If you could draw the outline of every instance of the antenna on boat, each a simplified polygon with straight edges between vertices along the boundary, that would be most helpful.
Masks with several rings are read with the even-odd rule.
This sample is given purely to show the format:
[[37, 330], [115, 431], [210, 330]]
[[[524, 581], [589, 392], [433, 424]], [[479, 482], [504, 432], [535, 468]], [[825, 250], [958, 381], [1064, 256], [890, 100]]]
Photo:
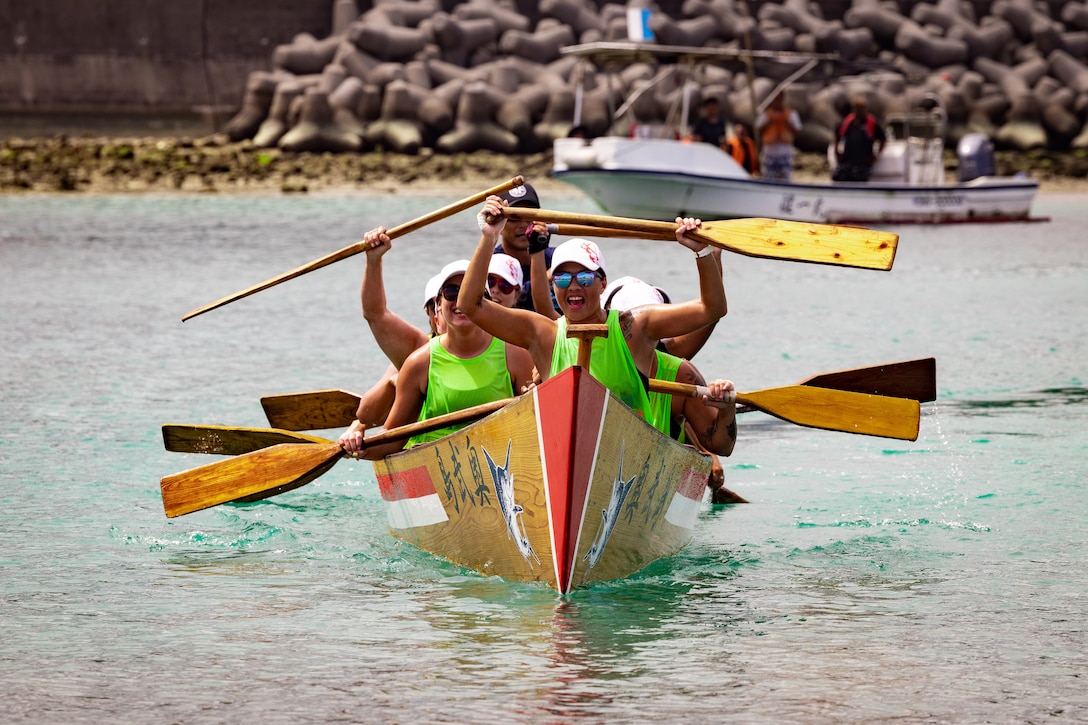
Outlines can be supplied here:
[[[748, 82], [750, 101], [753, 110], [752, 123], [752, 135], [757, 147], [757, 154], [760, 150], [761, 142], [759, 138], [760, 134], [755, 133], [755, 123], [758, 113], [755, 92], [755, 82], [754, 65], [751, 53], [752, 49], [750, 30], [751, 26], [751, 21], [746, 0], [739, 0], [739, 8], [746, 21], [744, 25], [743, 39], [745, 54], [743, 61], [745, 65]], [[767, 97], [773, 98], [773, 95]]]
[[792, 83], [796, 80], [801, 77], [818, 64], [818, 59], [812, 59], [799, 69], [778, 84], [755, 109], [755, 116], [763, 112], [774, 98]]

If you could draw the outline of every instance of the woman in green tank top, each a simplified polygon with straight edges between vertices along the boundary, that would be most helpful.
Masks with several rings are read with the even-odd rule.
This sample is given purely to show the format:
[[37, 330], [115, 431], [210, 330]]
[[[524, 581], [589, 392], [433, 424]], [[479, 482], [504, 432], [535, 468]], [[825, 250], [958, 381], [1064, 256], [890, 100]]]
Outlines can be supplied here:
[[[532, 384], [533, 361], [525, 350], [506, 344], [480, 328], [458, 307], [457, 298], [467, 264], [449, 265], [443, 270], [446, 274], [436, 297], [436, 312], [445, 326], [445, 332], [410, 354], [397, 376], [395, 401], [384, 425], [387, 429], [512, 396]], [[374, 461], [401, 450], [406, 444], [402, 441], [362, 449], [340, 440], [348, 452]], [[456, 427], [410, 441], [409, 445], [436, 438], [453, 431]]]
[[482, 236], [465, 276], [458, 305], [485, 331], [528, 350], [543, 380], [572, 365], [577, 357], [577, 341], [565, 337], [566, 324], [608, 324], [610, 336], [594, 340], [589, 372], [652, 424], [656, 424], [641, 376], [648, 376], [658, 339], [688, 334], [721, 318], [726, 312], [726, 301], [721, 276], [708, 246], [686, 236], [701, 223], [697, 218], [677, 219], [677, 242], [694, 252], [700, 273], [700, 299], [657, 307], [637, 316], [603, 309], [601, 296], [607, 281], [604, 259], [595, 242], [575, 238], [556, 247], [552, 259], [553, 291], [563, 316], [557, 321], [527, 310], [502, 308], [483, 297], [488, 261], [506, 220], [500, 214], [504, 204], [498, 196], [489, 196], [479, 217]]

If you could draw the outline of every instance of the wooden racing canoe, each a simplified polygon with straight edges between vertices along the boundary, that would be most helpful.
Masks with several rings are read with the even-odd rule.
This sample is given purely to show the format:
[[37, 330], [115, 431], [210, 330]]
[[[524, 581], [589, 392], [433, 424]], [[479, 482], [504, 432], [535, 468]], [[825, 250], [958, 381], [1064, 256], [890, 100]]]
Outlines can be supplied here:
[[656, 431], [581, 368], [573, 366], [498, 411], [456, 433], [374, 462], [376, 476], [387, 510], [392, 535], [476, 572], [518, 581], [539, 581], [564, 594], [588, 583], [623, 578], [664, 557], [678, 553], [691, 539], [710, 471], [710, 459]]

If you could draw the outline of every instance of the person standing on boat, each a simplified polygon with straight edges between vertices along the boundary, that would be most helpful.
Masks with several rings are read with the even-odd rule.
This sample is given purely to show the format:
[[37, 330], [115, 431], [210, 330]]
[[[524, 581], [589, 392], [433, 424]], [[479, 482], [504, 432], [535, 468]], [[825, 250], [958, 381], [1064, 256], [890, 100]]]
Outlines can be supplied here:
[[[508, 255], [518, 260], [522, 267], [522, 282], [521, 291], [516, 306], [522, 309], [533, 310], [533, 304], [530, 269], [532, 252], [544, 251], [546, 261], [550, 264], [553, 248], [549, 246], [550, 238], [546, 225], [541, 222], [511, 222], [504, 228], [500, 239], [495, 244], [494, 253]], [[539, 195], [529, 183], [505, 191], [500, 197], [510, 206], [540, 209]]]
[[[852, 112], [848, 114], [836, 131], [834, 150], [836, 166], [833, 176], [833, 181], [867, 182], [870, 177], [872, 166], [884, 148], [886, 141], [886, 133], [883, 127], [872, 114], [868, 112], [866, 101], [860, 96], [852, 101]], [[875, 153], [873, 144], [877, 145]]]
[[762, 148], [762, 174], [765, 179], [788, 181], [792, 178], [795, 136], [803, 127], [798, 113], [787, 106], [783, 92], [779, 92], [771, 100], [766, 108], [758, 114], [755, 123], [755, 130], [759, 136]]
[[725, 135], [725, 126], [720, 114], [720, 108], [719, 101], [713, 97], [707, 97], [701, 104], [701, 117], [694, 123], [688, 138], [694, 142], [705, 142], [719, 147]]
[[[440, 274], [439, 293], [435, 296], [437, 315], [445, 323], [445, 331], [409, 355], [397, 375], [395, 399], [385, 425], [386, 429], [396, 427], [513, 396], [532, 386], [533, 363], [526, 350], [504, 342], [481, 329], [459, 309], [457, 299], [469, 260], [458, 260], [447, 265]], [[363, 432], [350, 429], [340, 436], [339, 443], [351, 457], [377, 460], [410, 446], [440, 438], [464, 426], [452, 426], [417, 436], [408, 440], [373, 446], [364, 446]]]
[[752, 176], [755, 177], [759, 175], [759, 167], [757, 151], [754, 140], [749, 132], [748, 126], [742, 122], [736, 120], [733, 124], [733, 134], [722, 143], [722, 149], [728, 153], [734, 160]]
[[[724, 287], [708, 246], [686, 236], [702, 222], [693, 218], [677, 219], [676, 241], [696, 253], [696, 264], [712, 269], [714, 274], [700, 274], [700, 298], [682, 303], [653, 307], [637, 317], [627, 312], [604, 310], [601, 297], [607, 281], [603, 256], [595, 243], [584, 239], [571, 239], [556, 248], [552, 261], [552, 286], [563, 316], [557, 320], [524, 310], [503, 308], [484, 297], [487, 265], [492, 248], [506, 221], [501, 215], [504, 201], [495, 195], [488, 198], [479, 217], [482, 235], [463, 282], [459, 308], [483, 329], [529, 351], [543, 381], [576, 363], [579, 341], [566, 337], [567, 324], [607, 324], [610, 336], [594, 340], [589, 372], [615, 395], [660, 430], [668, 432], [669, 420], [657, 420], [651, 408], [645, 381], [653, 365], [657, 340], [691, 333], [721, 318], [727, 311]], [[711, 398], [703, 402], [714, 406], [733, 385], [727, 380], [710, 382]]]

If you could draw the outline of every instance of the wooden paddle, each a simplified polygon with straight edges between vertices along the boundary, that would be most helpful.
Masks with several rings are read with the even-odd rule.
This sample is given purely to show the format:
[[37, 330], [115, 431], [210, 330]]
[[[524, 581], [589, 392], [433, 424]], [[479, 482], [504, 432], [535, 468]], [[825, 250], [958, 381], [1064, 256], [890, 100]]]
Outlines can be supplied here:
[[802, 385], [912, 399], [922, 403], [936, 400], [936, 359], [931, 357], [876, 366], [821, 373], [798, 383]]
[[261, 397], [261, 403], [267, 419], [272, 427], [294, 431], [307, 430], [320, 430], [345, 427], [355, 421], [360, 399], [358, 394], [343, 390], [329, 389], [319, 391], [277, 395]]
[[[935, 358], [920, 359], [818, 374], [796, 384], [853, 392], [913, 399], [923, 403], [936, 400]], [[339, 389], [323, 390], [261, 397], [261, 402], [270, 425], [274, 428], [293, 431], [330, 429], [346, 427], [354, 421], [359, 399], [359, 394]], [[741, 406], [737, 412], [749, 412], [755, 408]]]
[[[919, 402], [915, 400], [850, 392], [807, 386], [788, 386], [747, 393], [732, 393], [732, 400], [798, 425], [829, 430], [909, 440], [917, 440], [920, 420]], [[650, 390], [656, 392], [697, 397], [709, 394], [708, 387], [651, 379]]]
[[293, 432], [289, 430], [206, 425], [163, 424], [162, 429], [164, 443], [166, 450], [174, 452], [226, 455], [238, 455], [284, 443], [332, 443], [329, 439]]
[[[269, 288], [307, 273], [366, 251], [369, 246], [366, 242], [360, 241], [342, 249], [294, 269], [290, 271], [193, 310], [182, 317], [183, 321]], [[387, 231], [392, 240], [483, 202], [488, 196], [501, 193], [525, 182], [520, 175], [502, 184], [466, 198]]]
[[[167, 476], [161, 479], [160, 487], [166, 516], [171, 518], [228, 502], [258, 500], [296, 488], [315, 479], [333, 466], [345, 453], [338, 443], [330, 441], [325, 443], [283, 443]], [[516, 398], [507, 398], [388, 430], [365, 440], [369, 446], [400, 440], [448, 426], [468, 422], [485, 416], [500, 409]]]
[[[891, 270], [898, 242], [898, 234], [849, 226], [807, 223], [761, 218], [746, 218], [704, 222], [690, 237], [720, 248], [749, 256], [883, 270]], [[660, 240], [675, 240], [675, 223], [515, 207], [505, 207], [502, 215], [511, 220], [575, 225], [610, 230], [599, 236], [615, 236], [611, 232], [622, 231], [639, 237]]]

